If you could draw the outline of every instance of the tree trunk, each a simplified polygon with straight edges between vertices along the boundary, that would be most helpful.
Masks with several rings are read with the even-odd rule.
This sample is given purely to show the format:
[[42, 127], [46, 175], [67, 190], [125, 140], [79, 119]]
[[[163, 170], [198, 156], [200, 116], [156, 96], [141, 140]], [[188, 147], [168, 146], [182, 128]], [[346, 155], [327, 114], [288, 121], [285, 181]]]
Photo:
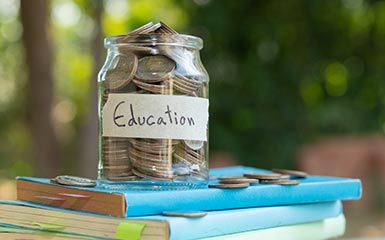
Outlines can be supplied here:
[[58, 143], [51, 118], [51, 111], [53, 99], [53, 58], [52, 41], [48, 34], [49, 14], [49, 6], [48, 1], [42, 0], [37, 0], [33, 1], [27, 0], [21, 0], [21, 19], [23, 26], [23, 41], [25, 48], [26, 61], [29, 75], [28, 76], [27, 103], [28, 124], [31, 130], [31, 135], [33, 146], [33, 154], [35, 174], [42, 177], [51, 177], [56, 175], [59, 171]]
[[91, 1], [90, 4], [94, 7], [93, 18], [95, 22], [95, 32], [94, 37], [92, 40], [92, 47], [94, 63], [92, 78], [90, 81], [90, 105], [89, 107], [90, 111], [87, 117], [85, 124], [81, 130], [81, 139], [79, 153], [79, 163], [80, 175], [89, 178], [94, 178], [97, 176], [98, 156], [98, 125], [97, 102], [97, 78], [98, 72], [103, 63], [103, 56], [102, 52], [103, 48], [103, 40], [101, 22], [103, 7], [102, 1]]

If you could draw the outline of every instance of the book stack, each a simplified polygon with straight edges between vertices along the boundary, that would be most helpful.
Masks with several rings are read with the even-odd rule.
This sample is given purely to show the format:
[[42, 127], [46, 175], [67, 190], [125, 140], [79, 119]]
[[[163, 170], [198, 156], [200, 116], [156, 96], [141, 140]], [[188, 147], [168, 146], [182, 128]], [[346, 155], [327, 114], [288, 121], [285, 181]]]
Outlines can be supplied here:
[[265, 183], [254, 183], [247, 187], [237, 188], [212, 188], [222, 176], [238, 176], [246, 174], [270, 173], [266, 170], [241, 166], [211, 169], [209, 186], [193, 189], [181, 188], [146, 188], [133, 184], [129, 187], [117, 184], [109, 186], [98, 185], [94, 187], [79, 187], [62, 185], [45, 178], [17, 177], [17, 201], [0, 201], [0, 239], [160, 239], [296, 239], [327, 239], [343, 235], [345, 228], [345, 220], [341, 201], [357, 199], [361, 197], [361, 184], [358, 179], [342, 178], [326, 176], [309, 176], [296, 180], [300, 184], [288, 185]]

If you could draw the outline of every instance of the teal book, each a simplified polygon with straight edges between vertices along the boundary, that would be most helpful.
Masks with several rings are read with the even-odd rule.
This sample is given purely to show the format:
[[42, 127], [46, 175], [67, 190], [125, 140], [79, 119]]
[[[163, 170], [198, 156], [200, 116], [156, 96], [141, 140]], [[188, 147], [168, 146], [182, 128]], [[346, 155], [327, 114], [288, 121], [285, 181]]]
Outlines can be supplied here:
[[196, 219], [186, 218], [172, 218], [160, 215], [155, 216], [137, 217], [137, 219], [168, 220], [170, 224], [170, 239], [197, 239], [206, 237], [219, 236], [234, 233], [244, 232], [254, 230], [272, 228], [295, 224], [320, 221], [326, 218], [336, 217], [342, 213], [342, 205], [339, 200], [334, 202], [322, 202], [318, 203], [302, 204], [279, 206], [262, 207], [215, 211], [209, 211], [205, 217]]
[[345, 215], [341, 214], [339, 216], [322, 220], [322, 221], [299, 224], [277, 227], [269, 228], [258, 230], [248, 231], [239, 233], [229, 234], [220, 236], [205, 238], [200, 239], [202, 240], [278, 240], [317, 240], [334, 239], [343, 236], [344, 232], [345, 234], [346, 222]]
[[342, 205], [340, 201], [326, 202], [280, 206], [261, 207], [216, 211], [208, 211], [206, 216], [195, 218], [175, 217], [159, 215], [120, 218], [63, 209], [19, 201], [0, 201], [0, 227], [9, 232], [19, 232], [43, 230], [58, 234], [70, 234], [80, 237], [88, 237], [110, 239], [132, 239], [136, 236], [141, 239], [155, 240], [160, 239], [183, 240], [205, 238], [245, 232], [311, 222], [321, 221], [328, 218], [333, 218], [342, 214]]
[[[181, 188], [177, 190], [167, 187], [167, 183], [159, 183], [164, 185], [163, 189], [155, 188], [142, 189], [141, 184], [134, 183], [122, 185], [117, 184], [105, 185], [99, 185], [93, 188], [63, 186], [52, 182], [47, 178], [17, 177], [17, 199], [59, 207], [117, 216], [138, 216], [159, 214], [164, 211], [183, 210], [202, 210], [207, 211], [285, 205], [311, 203], [328, 201], [360, 199], [361, 193], [361, 182], [357, 179], [326, 176], [309, 176], [301, 180], [299, 185], [287, 186], [267, 184], [253, 184], [249, 187], [237, 189], [221, 189], [205, 187], [193, 189]], [[252, 173], [269, 172], [266, 170], [249, 167], [237, 166], [210, 170], [210, 183], [215, 182], [217, 177], [223, 175], [238, 175], [244, 173]]]

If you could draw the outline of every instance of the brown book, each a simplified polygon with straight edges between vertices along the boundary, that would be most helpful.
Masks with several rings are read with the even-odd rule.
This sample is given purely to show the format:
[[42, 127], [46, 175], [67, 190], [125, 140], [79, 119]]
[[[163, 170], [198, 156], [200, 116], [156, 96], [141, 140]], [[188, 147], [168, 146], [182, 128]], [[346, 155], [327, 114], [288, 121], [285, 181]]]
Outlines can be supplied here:
[[[37, 205], [24, 203], [19, 201], [2, 201], [0, 204], [0, 239], [8, 233], [14, 233], [13, 237], [19, 236], [16, 234], [32, 234], [44, 236], [48, 239], [61, 239], [66, 237], [79, 238], [83, 237], [87, 239], [97, 237], [114, 239], [120, 236], [136, 234], [142, 239], [153, 240], [160, 240], [169, 239], [169, 225], [167, 221], [159, 220], [138, 219], [120, 218], [105, 216], [97, 214], [90, 214], [79, 211], [66, 210], [58, 208], [46, 208]], [[50, 235], [57, 238], [48, 238]], [[12, 237], [6, 239], [13, 239]]]
[[16, 180], [17, 192], [17, 199], [20, 200], [33, 202], [58, 207], [86, 211], [120, 217], [126, 216], [126, 204], [124, 195], [112, 192], [103, 192], [87, 190], [85, 188], [79, 189], [60, 185], [27, 180], [19, 179]]

